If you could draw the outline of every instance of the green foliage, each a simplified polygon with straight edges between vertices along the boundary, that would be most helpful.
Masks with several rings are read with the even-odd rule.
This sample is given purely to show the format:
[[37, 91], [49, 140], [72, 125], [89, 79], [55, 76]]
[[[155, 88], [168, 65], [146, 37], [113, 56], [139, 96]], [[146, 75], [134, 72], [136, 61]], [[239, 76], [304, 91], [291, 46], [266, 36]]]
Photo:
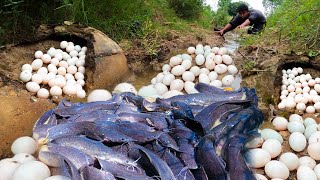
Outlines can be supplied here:
[[189, 19], [193, 19], [198, 18], [203, 8], [203, 0], [167, 0], [171, 8], [173, 8], [178, 16], [182, 18]]
[[215, 12], [214, 13], [214, 17], [212, 21], [212, 22], [215, 28], [216, 27], [222, 27], [226, 25], [230, 21], [232, 17], [229, 16], [227, 7], [221, 7]]
[[271, 12], [285, 0], [263, 0], [262, 2], [264, 7], [266, 11], [267, 12]]
[[231, 2], [228, 7], [228, 13], [230, 16], [234, 16], [238, 13], [237, 11], [237, 7], [238, 9], [239, 5], [244, 4], [250, 5], [246, 2], [242, 1], [237, 1], [239, 2]]

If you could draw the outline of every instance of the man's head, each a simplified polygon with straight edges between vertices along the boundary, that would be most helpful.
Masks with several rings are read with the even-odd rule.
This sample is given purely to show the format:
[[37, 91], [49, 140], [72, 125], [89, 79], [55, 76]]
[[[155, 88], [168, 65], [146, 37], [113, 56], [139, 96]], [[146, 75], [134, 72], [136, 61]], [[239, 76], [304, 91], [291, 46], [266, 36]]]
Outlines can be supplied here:
[[245, 4], [241, 4], [237, 9], [237, 10], [239, 14], [242, 18], [247, 18], [249, 15], [249, 9], [247, 5]]

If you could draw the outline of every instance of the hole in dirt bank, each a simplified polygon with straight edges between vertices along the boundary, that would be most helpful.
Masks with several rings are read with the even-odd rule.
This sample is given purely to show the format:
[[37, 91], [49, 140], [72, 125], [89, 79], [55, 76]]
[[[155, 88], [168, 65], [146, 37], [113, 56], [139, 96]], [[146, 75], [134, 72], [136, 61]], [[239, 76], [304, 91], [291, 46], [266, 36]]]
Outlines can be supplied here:
[[274, 89], [275, 87], [274, 94], [274, 99], [276, 103], [277, 104], [281, 102], [280, 98], [281, 92], [282, 81], [283, 75], [282, 70], [286, 70], [300, 67], [304, 70], [303, 71], [300, 75], [300, 73], [294, 77], [300, 76], [302, 74], [310, 74], [313, 80], [319, 77], [320, 77], [320, 67], [316, 62], [310, 61], [302, 61], [299, 59], [303, 57], [298, 57], [300, 58], [296, 58], [296, 60], [291, 60], [289, 61], [285, 59], [284, 60], [280, 60], [281, 63], [278, 66], [274, 83]]
[[87, 40], [83, 38], [79, 37], [75, 35], [60, 35], [53, 34], [47, 38], [49, 39], [61, 42], [61, 41], [65, 41], [72, 42], [76, 45], [80, 45], [81, 47], [85, 46], [89, 47], [87, 46], [89, 45]]

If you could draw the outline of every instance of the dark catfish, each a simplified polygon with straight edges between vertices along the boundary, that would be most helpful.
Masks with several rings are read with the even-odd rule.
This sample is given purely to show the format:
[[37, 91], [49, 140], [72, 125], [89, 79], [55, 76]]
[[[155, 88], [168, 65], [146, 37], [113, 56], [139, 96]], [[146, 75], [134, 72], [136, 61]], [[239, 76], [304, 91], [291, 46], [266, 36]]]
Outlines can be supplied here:
[[91, 166], [86, 166], [81, 172], [81, 174], [84, 180], [116, 180], [116, 178], [109, 172], [102, 170], [96, 168]]
[[227, 156], [226, 160], [227, 164], [227, 168], [229, 172], [230, 178], [230, 180], [237, 180], [239, 179], [244, 180], [248, 180], [255, 179], [255, 177], [253, 173], [246, 164], [243, 155], [243, 148], [247, 138], [246, 137], [245, 135], [238, 135], [234, 136], [229, 140], [228, 147], [226, 150], [227, 152]]
[[198, 164], [203, 167], [209, 179], [226, 180], [228, 179], [228, 173], [225, 169], [226, 165], [222, 158], [221, 158], [216, 154], [215, 149], [214, 142], [212, 139], [204, 137], [199, 143], [196, 149], [196, 159]]

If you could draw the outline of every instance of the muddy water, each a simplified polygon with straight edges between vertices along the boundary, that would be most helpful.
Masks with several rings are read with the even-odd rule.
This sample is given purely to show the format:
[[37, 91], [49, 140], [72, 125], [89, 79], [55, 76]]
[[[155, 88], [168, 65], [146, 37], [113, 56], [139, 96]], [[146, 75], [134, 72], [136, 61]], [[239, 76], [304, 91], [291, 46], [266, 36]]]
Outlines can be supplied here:
[[224, 36], [225, 40], [224, 45], [223, 43], [224, 48], [225, 46], [231, 54], [234, 54], [237, 49], [239, 48], [240, 44], [237, 40], [239, 37], [239, 35], [238, 34], [230, 33], [230, 32], [228, 33]]

